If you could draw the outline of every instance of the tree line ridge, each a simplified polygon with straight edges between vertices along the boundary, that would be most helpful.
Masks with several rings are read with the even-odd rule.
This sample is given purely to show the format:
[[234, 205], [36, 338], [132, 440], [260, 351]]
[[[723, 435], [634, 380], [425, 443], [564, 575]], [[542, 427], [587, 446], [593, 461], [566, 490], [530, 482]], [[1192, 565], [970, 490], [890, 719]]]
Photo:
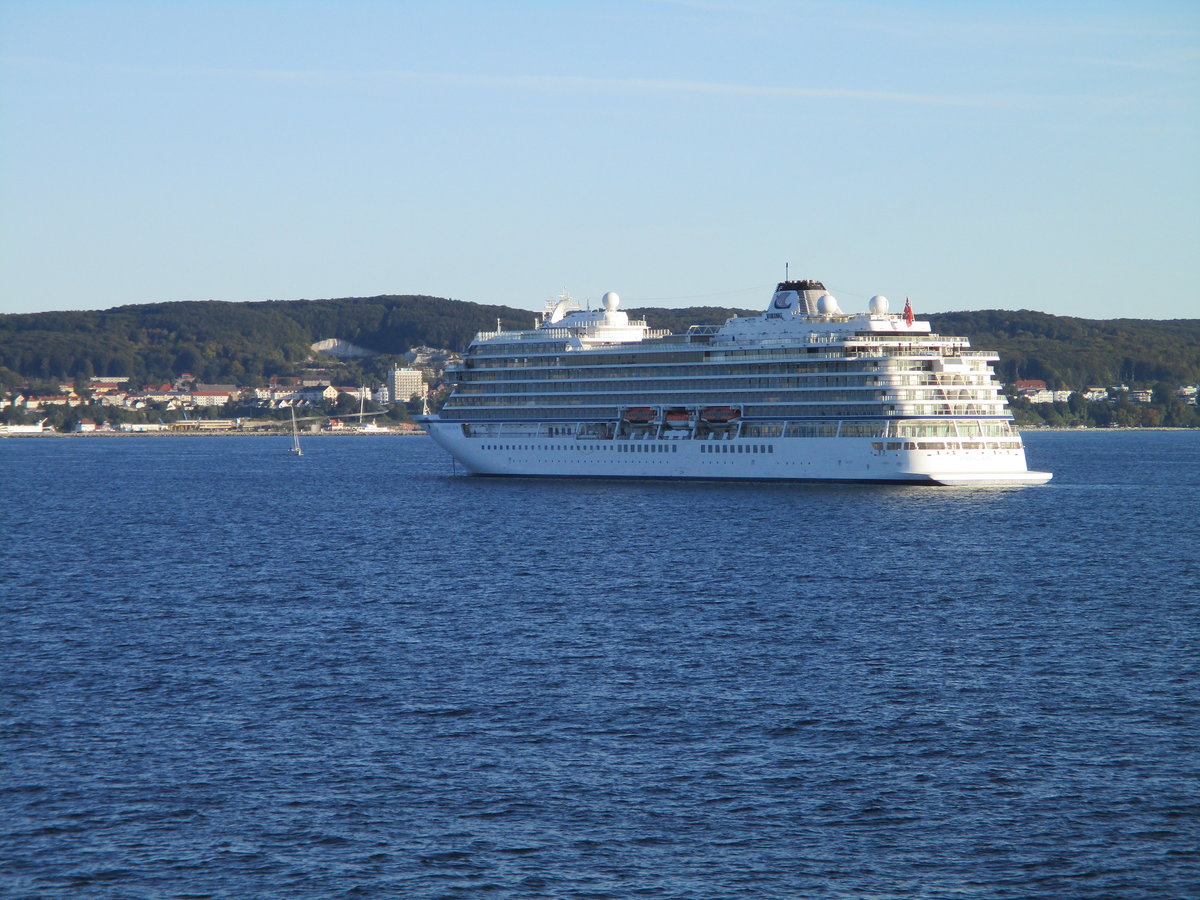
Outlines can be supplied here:
[[[313, 343], [334, 337], [378, 355], [344, 362], [347, 378], [378, 379], [415, 347], [436, 347], [461, 353], [476, 333], [497, 327], [532, 327], [536, 314], [528, 310], [422, 295], [382, 295], [362, 298], [244, 302], [188, 301], [128, 305], [100, 311], [67, 311], [0, 315], [0, 388], [9, 389], [32, 380], [84, 380], [96, 376], [123, 376], [138, 384], [168, 381], [186, 371], [206, 382], [256, 386], [273, 376], [296, 376], [313, 363]], [[1050, 389], [1080, 391], [1097, 386], [1124, 385], [1134, 389], [1175, 388], [1200, 381], [1200, 319], [1160, 320], [1136, 319], [1093, 320], [1032, 311], [980, 310], [926, 315], [937, 333], [967, 336], [974, 348], [999, 352], [998, 377], [1008, 386], [1025, 379], [1043, 380]], [[658, 328], [681, 331], [694, 324], [719, 324], [732, 315], [755, 315], [758, 311], [723, 307], [691, 307], [682, 309], [640, 308], [627, 310]]]

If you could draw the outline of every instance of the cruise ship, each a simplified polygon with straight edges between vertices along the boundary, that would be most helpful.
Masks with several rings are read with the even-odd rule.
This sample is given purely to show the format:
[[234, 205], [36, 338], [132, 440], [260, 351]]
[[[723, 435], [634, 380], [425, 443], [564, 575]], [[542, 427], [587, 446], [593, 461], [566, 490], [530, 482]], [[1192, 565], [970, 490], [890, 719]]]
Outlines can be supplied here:
[[550, 303], [531, 329], [477, 333], [461, 362], [446, 370], [453, 390], [439, 413], [421, 419], [431, 436], [469, 474], [498, 476], [613, 477], [912, 483], [959, 486], [1039, 484], [1052, 474], [1028, 470], [1023, 444], [993, 370], [996, 353], [970, 349], [968, 338], [936, 335], [927, 321], [915, 320], [907, 300], [903, 313], [892, 313], [884, 296], [871, 297], [866, 313], [847, 314], [818, 280], [787, 280], [780, 283], [761, 315], [732, 317], [722, 325], [696, 325], [676, 335], [630, 318], [613, 291], [604, 295], [600, 309], [583, 309], [566, 295]]

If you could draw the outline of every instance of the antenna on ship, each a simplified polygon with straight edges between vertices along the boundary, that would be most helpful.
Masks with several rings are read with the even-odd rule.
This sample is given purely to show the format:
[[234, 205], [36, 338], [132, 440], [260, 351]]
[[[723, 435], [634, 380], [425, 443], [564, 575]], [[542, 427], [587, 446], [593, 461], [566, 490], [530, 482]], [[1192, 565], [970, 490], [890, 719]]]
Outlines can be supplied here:
[[790, 264], [789, 262], [785, 262], [785, 282], [789, 280], [789, 274]]

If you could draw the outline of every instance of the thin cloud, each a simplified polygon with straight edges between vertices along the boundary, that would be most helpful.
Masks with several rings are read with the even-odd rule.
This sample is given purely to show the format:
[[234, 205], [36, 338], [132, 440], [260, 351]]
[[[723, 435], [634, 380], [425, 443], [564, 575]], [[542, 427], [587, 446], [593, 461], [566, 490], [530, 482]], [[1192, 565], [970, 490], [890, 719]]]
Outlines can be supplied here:
[[1077, 63], [1095, 66], [1172, 74], [1189, 74], [1195, 69], [1197, 61], [1200, 60], [1200, 51], [1190, 50], [1189, 51], [1160, 55], [1153, 58], [1131, 59], [1123, 59], [1107, 57], [1089, 57], [1077, 59]]
[[1062, 15], [1052, 6], [1035, 14], [1017, 11], [1005, 16], [1005, 9], [983, 12], [969, 7], [956, 11], [944, 8], [889, 2], [855, 2], [851, 0], [806, 0], [798, 2], [731, 0], [646, 0], [648, 5], [668, 9], [692, 10], [743, 18], [750, 16], [769, 19], [781, 27], [817, 23], [824, 27], [863, 31], [875, 31], [898, 37], [903, 34], [926, 39], [936, 37], [979, 41], [983, 43], [1041, 41], [1047, 39], [1093, 37], [1194, 39], [1199, 34], [1194, 21], [1164, 21], [1155, 9], [1129, 11], [1122, 15], [1079, 17]]
[[759, 85], [673, 79], [535, 75], [461, 74], [388, 70], [354, 73], [313, 70], [256, 70], [241, 74], [265, 79], [311, 83], [351, 82], [381, 84], [417, 83], [499, 90], [556, 91], [599, 91], [650, 94], [691, 94], [695, 95], [806, 99], [831, 99], [870, 102], [955, 106], [1012, 106], [1017, 101], [1012, 97], [909, 92], [846, 88]]
[[236, 78], [311, 87], [378, 89], [408, 84], [437, 85], [484, 90], [594, 92], [612, 92], [646, 94], [682, 94], [733, 97], [808, 100], [836, 100], [856, 102], [934, 106], [1002, 108], [1044, 103], [1054, 97], [975, 94], [931, 93], [851, 88], [745, 84], [679, 79], [537, 75], [472, 74], [400, 70], [273, 69], [184, 67], [147, 67], [121, 63], [97, 65], [46, 57], [0, 57], [0, 65], [25, 68], [53, 68], [98, 73], [215, 78]]

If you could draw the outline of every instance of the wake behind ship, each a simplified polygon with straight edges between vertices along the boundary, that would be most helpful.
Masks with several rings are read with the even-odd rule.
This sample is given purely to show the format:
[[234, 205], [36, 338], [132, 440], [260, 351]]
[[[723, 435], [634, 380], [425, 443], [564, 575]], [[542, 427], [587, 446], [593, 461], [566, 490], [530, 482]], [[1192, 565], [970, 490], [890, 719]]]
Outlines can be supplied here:
[[582, 310], [567, 296], [550, 304], [533, 329], [478, 333], [460, 364], [447, 370], [454, 389], [440, 412], [423, 420], [432, 438], [473, 475], [848, 481], [963, 485], [1036, 484], [1048, 481], [1051, 473], [1028, 471], [1024, 448], [993, 370], [996, 353], [971, 350], [967, 338], [934, 335], [928, 322], [915, 320], [907, 303], [903, 315], [891, 314], [886, 297], [872, 297], [864, 314], [846, 314], [818, 280], [780, 282], [764, 313], [672, 334], [629, 319], [615, 293], [605, 293], [601, 310]]

